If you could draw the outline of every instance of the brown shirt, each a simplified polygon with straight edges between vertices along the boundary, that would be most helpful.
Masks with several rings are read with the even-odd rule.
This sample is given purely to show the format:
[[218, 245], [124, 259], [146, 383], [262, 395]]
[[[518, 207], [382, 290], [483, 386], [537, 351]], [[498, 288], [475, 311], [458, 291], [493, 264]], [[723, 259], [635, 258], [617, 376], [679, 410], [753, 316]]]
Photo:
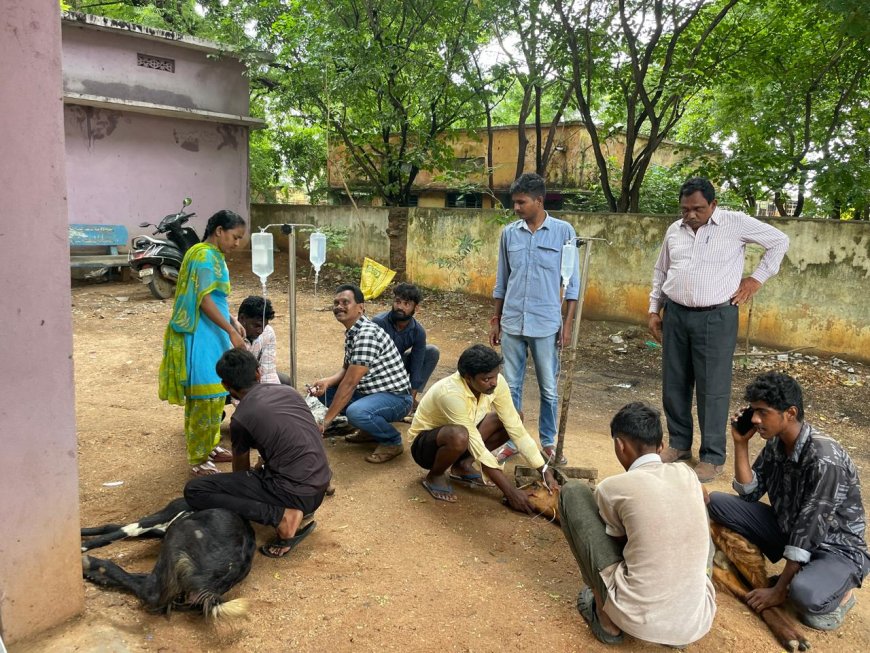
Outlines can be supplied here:
[[265, 462], [265, 478], [271, 479], [277, 489], [292, 495], [309, 496], [322, 492], [328, 487], [332, 474], [329, 467], [322, 436], [306, 403], [296, 390], [287, 385], [259, 384], [252, 387], [240, 402], [232, 417], [230, 426], [233, 454], [241, 454], [256, 448]]

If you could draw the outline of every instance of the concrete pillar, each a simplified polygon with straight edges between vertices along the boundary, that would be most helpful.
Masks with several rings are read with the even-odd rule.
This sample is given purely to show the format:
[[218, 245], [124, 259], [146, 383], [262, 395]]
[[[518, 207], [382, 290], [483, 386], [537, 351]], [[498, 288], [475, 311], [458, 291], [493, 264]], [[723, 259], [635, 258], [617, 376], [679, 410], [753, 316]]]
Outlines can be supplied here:
[[0, 130], [2, 200], [0, 204], [0, 310], [2, 321], [0, 344], [0, 493], [0, 634], [7, 645], [64, 621], [84, 609], [79, 546], [79, 520], [72, 348], [71, 308], [62, 92], [59, 0], [0, 0]]

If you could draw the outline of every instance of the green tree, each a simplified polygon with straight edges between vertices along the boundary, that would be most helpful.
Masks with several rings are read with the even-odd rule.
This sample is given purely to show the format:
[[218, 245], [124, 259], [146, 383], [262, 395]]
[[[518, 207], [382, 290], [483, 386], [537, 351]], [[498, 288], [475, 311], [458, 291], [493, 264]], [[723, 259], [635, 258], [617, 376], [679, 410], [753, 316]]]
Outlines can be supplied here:
[[855, 26], [861, 24], [857, 14], [829, 9], [826, 3], [806, 3], [801, 0], [770, 0], [752, 5], [743, 15], [744, 23], [753, 26], [757, 35], [736, 58], [729, 73], [719, 78], [704, 96], [698, 97], [689, 111], [681, 135], [710, 147], [721, 146], [723, 157], [708, 160], [703, 167], [712, 175], [728, 181], [751, 208], [758, 198], [772, 196], [781, 214], [786, 214], [785, 200], [791, 195], [797, 196], [793, 215], [801, 216], [809, 193], [813, 195], [812, 209], [836, 216], [845, 210], [864, 216], [868, 206], [868, 142], [870, 94], [870, 51], [867, 37]]
[[[585, 0], [555, 0], [554, 6], [567, 40], [577, 105], [588, 129], [599, 174], [600, 186], [610, 211], [635, 212], [639, 209], [641, 189], [655, 151], [672, 132], [682, 117], [691, 98], [707, 85], [718, 69], [742, 44], [738, 36], [746, 37], [723, 22], [739, 0]], [[605, 140], [616, 137], [625, 144], [620, 159], [618, 184], [613, 183], [604, 146]]]
[[[452, 148], [439, 136], [478, 111], [473, 85], [468, 82], [469, 56], [482, 25], [476, 0], [341, 0], [323, 4], [294, 0], [261, 0], [255, 3], [233, 0], [216, 10], [222, 24], [234, 30], [236, 25], [255, 25], [257, 34], [249, 46], [275, 54], [270, 62], [252, 60], [252, 81], [271, 92], [275, 111], [300, 116], [309, 123], [327, 126], [331, 145], [342, 149], [339, 159], [349, 165], [352, 176], [364, 182], [373, 194], [383, 198], [387, 205], [407, 205], [415, 178], [421, 169], [445, 169], [452, 161]], [[227, 37], [241, 37], [237, 31]]]
[[[573, 85], [569, 77], [564, 74], [567, 67], [565, 35], [558, 20], [549, 13], [547, 3], [536, 0], [504, 0], [493, 5], [495, 15], [502, 18], [493, 20], [494, 33], [516, 81], [516, 88], [519, 94], [519, 103], [514, 121], [517, 126], [518, 154], [515, 178], [525, 171], [525, 162], [529, 145], [526, 126], [531, 117], [535, 128], [534, 152], [536, 173], [544, 176], [553, 152], [558, 125], [572, 97]], [[547, 122], [551, 123], [544, 138], [543, 125]], [[550, 99], [550, 112], [545, 106]]]

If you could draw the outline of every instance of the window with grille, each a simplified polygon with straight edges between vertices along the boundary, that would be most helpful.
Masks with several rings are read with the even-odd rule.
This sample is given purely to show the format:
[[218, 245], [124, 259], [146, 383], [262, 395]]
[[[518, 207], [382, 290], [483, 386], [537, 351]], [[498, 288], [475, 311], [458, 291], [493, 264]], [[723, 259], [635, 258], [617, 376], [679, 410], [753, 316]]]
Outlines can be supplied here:
[[172, 59], [154, 56], [141, 53], [137, 53], [137, 66], [173, 73], [175, 72], [175, 61]]

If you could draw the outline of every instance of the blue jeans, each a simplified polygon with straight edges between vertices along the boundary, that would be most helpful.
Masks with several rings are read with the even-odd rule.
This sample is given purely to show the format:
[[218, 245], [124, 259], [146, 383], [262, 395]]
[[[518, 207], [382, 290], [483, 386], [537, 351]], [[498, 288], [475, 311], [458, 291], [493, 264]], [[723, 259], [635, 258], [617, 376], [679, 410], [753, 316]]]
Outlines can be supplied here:
[[[341, 412], [345, 415], [351, 425], [367, 432], [381, 444], [388, 445], [402, 445], [401, 433], [390, 422], [399, 421], [409, 413], [412, 405], [412, 399], [410, 394], [399, 395], [388, 392], [380, 392], [372, 394], [362, 394], [358, 392], [354, 392], [347, 406]], [[325, 404], [329, 407], [335, 394], [335, 388], [328, 388], [325, 394]]]
[[502, 331], [501, 338], [501, 345], [504, 362], [504, 375], [509, 387], [512, 399], [517, 410], [521, 410], [525, 371], [528, 353], [532, 354], [540, 395], [539, 436], [542, 447], [554, 446], [556, 434], [556, 420], [558, 408], [557, 379], [559, 368], [556, 334], [540, 338], [514, 335]]
[[[437, 346], [426, 344], [421, 371], [422, 380], [419, 387], [412, 388], [419, 393], [423, 391], [440, 359], [440, 351]], [[401, 354], [406, 370], [410, 371], [410, 357], [411, 351], [410, 349]]]

